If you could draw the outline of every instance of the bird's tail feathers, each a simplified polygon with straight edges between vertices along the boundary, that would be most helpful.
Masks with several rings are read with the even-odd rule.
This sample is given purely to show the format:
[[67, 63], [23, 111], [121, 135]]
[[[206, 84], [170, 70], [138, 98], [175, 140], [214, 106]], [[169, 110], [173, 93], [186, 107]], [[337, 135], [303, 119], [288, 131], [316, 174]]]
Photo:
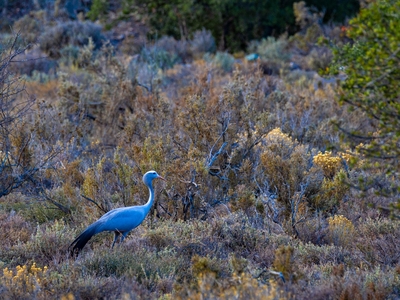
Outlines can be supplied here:
[[86, 244], [96, 232], [95, 233], [95, 228], [94, 226], [90, 226], [80, 234], [71, 244], [68, 249], [69, 249], [71, 256], [75, 256], [79, 254], [79, 253], [83, 248]]

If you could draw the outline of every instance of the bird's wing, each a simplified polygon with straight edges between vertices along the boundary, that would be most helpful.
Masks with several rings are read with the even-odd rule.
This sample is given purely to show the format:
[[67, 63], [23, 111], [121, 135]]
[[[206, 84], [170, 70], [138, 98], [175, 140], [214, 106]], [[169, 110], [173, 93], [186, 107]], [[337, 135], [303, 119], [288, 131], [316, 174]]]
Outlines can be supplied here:
[[113, 231], [128, 232], [136, 227], [141, 224], [145, 217], [144, 212], [138, 207], [125, 207], [123, 208], [118, 208], [108, 212], [99, 219], [96, 223], [98, 223], [97, 228], [98, 228], [97, 232], [108, 231]]

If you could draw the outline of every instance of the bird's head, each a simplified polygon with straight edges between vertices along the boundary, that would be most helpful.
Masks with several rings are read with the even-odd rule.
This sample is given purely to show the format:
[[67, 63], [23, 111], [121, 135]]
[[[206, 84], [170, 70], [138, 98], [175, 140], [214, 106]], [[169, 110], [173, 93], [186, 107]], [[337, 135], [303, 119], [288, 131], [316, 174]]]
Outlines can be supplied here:
[[154, 179], [160, 179], [165, 181], [166, 180], [155, 171], [151, 170], [151, 171], [146, 172], [143, 177], [143, 182], [147, 185], [149, 186]]

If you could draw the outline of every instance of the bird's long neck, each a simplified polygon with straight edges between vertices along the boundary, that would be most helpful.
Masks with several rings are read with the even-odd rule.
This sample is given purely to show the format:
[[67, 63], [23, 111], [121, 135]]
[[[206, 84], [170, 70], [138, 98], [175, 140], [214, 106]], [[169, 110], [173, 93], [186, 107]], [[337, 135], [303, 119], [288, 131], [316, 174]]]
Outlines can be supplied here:
[[149, 185], [148, 183], [149, 194], [149, 198], [148, 201], [144, 206], [145, 215], [147, 215], [149, 212], [153, 203], [155, 198], [154, 194], [154, 190], [151, 181]]

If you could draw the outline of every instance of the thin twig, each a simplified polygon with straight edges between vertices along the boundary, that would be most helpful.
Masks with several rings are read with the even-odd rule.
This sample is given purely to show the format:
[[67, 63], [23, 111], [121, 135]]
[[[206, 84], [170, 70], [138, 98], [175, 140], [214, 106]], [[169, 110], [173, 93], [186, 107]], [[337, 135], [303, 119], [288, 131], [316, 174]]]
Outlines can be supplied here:
[[90, 202], [92, 202], [94, 204], [101, 210], [105, 213], [107, 213], [107, 211], [95, 201], [92, 199], [82, 194], [81, 195], [82, 197]]

